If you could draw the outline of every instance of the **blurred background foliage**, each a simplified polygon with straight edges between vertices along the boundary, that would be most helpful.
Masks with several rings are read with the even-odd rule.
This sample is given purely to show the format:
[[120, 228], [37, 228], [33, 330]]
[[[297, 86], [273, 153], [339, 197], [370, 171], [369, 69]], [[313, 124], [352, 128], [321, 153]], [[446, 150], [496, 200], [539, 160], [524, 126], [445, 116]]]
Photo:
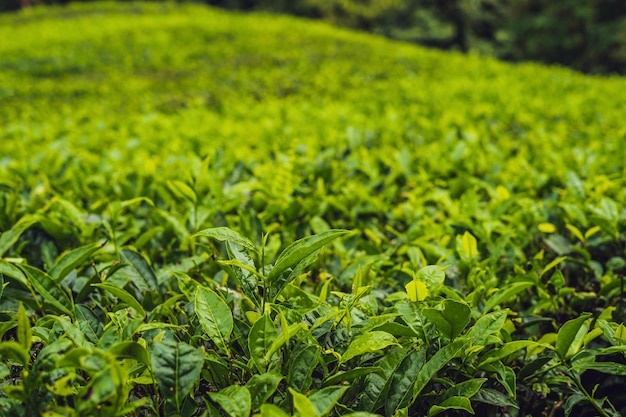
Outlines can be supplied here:
[[[176, 0], [207, 4], [237, 10], [283, 13], [328, 21], [336, 25], [370, 32], [391, 38], [439, 48], [491, 56], [510, 61], [534, 61], [567, 66], [583, 72], [595, 74], [626, 74], [626, 1], [622, 0], [361, 0]], [[71, 0], [1, 0], [0, 11], [8, 11], [41, 4], [65, 4]]]

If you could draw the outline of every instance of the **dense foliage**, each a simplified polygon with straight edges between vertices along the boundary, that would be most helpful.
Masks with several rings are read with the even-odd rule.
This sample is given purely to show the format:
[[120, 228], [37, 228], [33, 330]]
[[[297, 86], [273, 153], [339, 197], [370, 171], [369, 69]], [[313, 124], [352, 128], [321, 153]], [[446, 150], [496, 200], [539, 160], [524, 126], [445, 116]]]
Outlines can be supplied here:
[[101, 3], [0, 15], [0, 38], [15, 41], [0, 43], [0, 306], [0, 416], [286, 415], [419, 416], [476, 414], [486, 416], [621, 416], [626, 412], [623, 394], [626, 343], [624, 292], [626, 221], [626, 103], [624, 78], [589, 78], [570, 71], [530, 65], [511, 66], [488, 59], [433, 51], [285, 17], [234, 14], [193, 6]]
[[[374, 0], [174, 0], [178, 2], [195, 2], [239, 10], [259, 10], [322, 19], [341, 26], [363, 30], [397, 39], [435, 47], [492, 56], [511, 61], [537, 61], [568, 66], [589, 73], [626, 73], [626, 2], [621, 0]], [[49, 4], [65, 4], [69, 2], [87, 0], [5, 0], [4, 6], [0, 5], [0, 10], [13, 10], [30, 5]]]

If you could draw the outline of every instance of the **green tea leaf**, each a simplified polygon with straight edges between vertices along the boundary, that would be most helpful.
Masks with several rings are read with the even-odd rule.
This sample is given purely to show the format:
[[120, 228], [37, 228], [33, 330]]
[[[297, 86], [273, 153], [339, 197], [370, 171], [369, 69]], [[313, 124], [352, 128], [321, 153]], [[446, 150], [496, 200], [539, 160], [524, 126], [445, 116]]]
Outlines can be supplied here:
[[124, 249], [119, 252], [122, 259], [131, 266], [134, 273], [130, 275], [134, 282], [140, 290], [145, 291], [152, 290], [158, 292], [159, 288], [157, 278], [152, 268], [141, 254], [131, 249]]
[[568, 352], [572, 346], [580, 346], [580, 344], [584, 338], [586, 331], [581, 334], [580, 330], [591, 315], [588, 312], [574, 319], [568, 321], [562, 325], [557, 334], [557, 338], [555, 348], [555, 350], [562, 359], [568, 358]]
[[497, 407], [512, 407], [518, 409], [520, 408], [516, 401], [515, 401], [508, 396], [494, 389], [488, 388], [481, 388], [477, 394], [472, 398], [473, 400], [488, 404], [493, 405]]
[[17, 317], [17, 340], [20, 345], [29, 353], [31, 348], [32, 342], [32, 332], [30, 324], [30, 320], [22, 303], [20, 303], [18, 308]]
[[412, 302], [416, 302], [423, 301], [427, 298], [429, 292], [427, 287], [425, 283], [421, 281], [415, 279], [410, 281], [405, 285], [405, 289], [409, 298]]
[[502, 310], [482, 315], [471, 328], [471, 333], [473, 337], [473, 345], [481, 345], [486, 341], [488, 337], [499, 332], [506, 320], [508, 314], [506, 310]]
[[247, 387], [235, 385], [230, 386], [225, 388], [216, 393], [209, 393], [210, 398], [221, 406], [223, 410], [227, 413], [229, 417], [249, 417], [252, 409], [252, 402], [251, 395]]
[[372, 366], [374, 367], [358, 367], [351, 369], [347, 371], [338, 371], [333, 375], [325, 379], [324, 378], [323, 386], [327, 386], [337, 384], [348, 382], [352, 382], [353, 380], [370, 374], [371, 373], [377, 373], [380, 375], [384, 375], [384, 370], [380, 367]]
[[444, 398], [448, 398], [456, 396], [460, 396], [470, 398], [476, 394], [480, 390], [483, 385], [488, 379], [486, 378], [476, 378], [458, 383], [447, 389], [444, 395]]
[[72, 301], [62, 288], [48, 275], [36, 268], [26, 265], [20, 265], [17, 267], [22, 270], [26, 276], [29, 282], [39, 295], [59, 313], [74, 317], [74, 306]]
[[466, 303], [448, 299], [447, 299], [442, 302], [443, 310], [433, 309], [424, 309], [422, 312], [424, 316], [434, 323], [440, 333], [451, 340], [455, 339], [460, 334], [470, 321], [471, 312], [470, 308]]
[[426, 362], [426, 349], [422, 348], [416, 350], [412, 350], [402, 361], [397, 367], [389, 379], [389, 387], [387, 391], [386, 398], [384, 405], [386, 415], [393, 415], [397, 409], [403, 408], [409, 405], [410, 400], [413, 394], [413, 390], [420, 371]]
[[216, 227], [214, 228], [210, 228], [199, 231], [193, 236], [208, 237], [220, 241], [224, 241], [231, 242], [237, 244], [258, 255], [258, 251], [255, 245], [248, 239], [231, 229], [226, 227]]
[[581, 373], [587, 370], [592, 370], [612, 375], [626, 376], [626, 365], [614, 362], [594, 362], [577, 364], [571, 368]]
[[162, 342], [154, 342], [151, 348], [151, 361], [152, 371], [160, 389], [161, 393], [168, 403], [173, 405], [178, 412], [180, 410], [184, 397], [188, 395], [198, 380], [204, 364], [204, 352], [185, 343], [179, 342], [166, 341]]
[[428, 416], [431, 417], [436, 415], [447, 410], [462, 410], [467, 412], [473, 415], [474, 411], [468, 398], [460, 396], [454, 396], [449, 398], [448, 398], [441, 403], [433, 406], [429, 409]]
[[27, 278], [25, 273], [14, 264], [5, 261], [0, 258], [0, 271], [4, 276], [12, 279], [16, 281], [24, 287], [28, 289], [32, 288]]
[[76, 322], [70, 321], [67, 317], [61, 316], [52, 316], [52, 319], [57, 322], [66, 334], [78, 347], [83, 348], [92, 348], [93, 344], [86, 339], [84, 334]]
[[367, 353], [371, 353], [380, 351], [389, 346], [395, 345], [399, 345], [397, 339], [389, 333], [382, 331], [372, 331], [363, 334], [355, 338], [350, 344], [346, 350], [342, 355], [339, 364], [344, 363], [353, 358]]
[[293, 399], [293, 406], [297, 414], [301, 417], [316, 416], [316, 410], [312, 402], [304, 395], [296, 391], [289, 387], [288, 390], [291, 395]]
[[477, 241], [475, 237], [470, 233], [466, 231], [462, 237], [462, 248], [463, 252], [467, 258], [471, 260], [478, 255], [478, 250]]
[[430, 265], [422, 268], [417, 272], [416, 277], [417, 280], [425, 283], [428, 289], [431, 294], [436, 294], [439, 290], [443, 284], [445, 279], [445, 274], [443, 270], [440, 266], [434, 265]]
[[315, 416], [327, 416], [332, 410], [344, 393], [349, 388], [346, 386], [329, 386], [315, 392], [308, 397], [315, 409]]
[[260, 372], [265, 372], [271, 359], [267, 354], [272, 344], [275, 340], [277, 336], [277, 331], [268, 311], [262, 317], [255, 322], [250, 330], [248, 337], [248, 346], [251, 358], [254, 364]]
[[266, 373], [253, 375], [247, 382], [246, 385], [250, 393], [251, 397], [252, 410], [257, 410], [274, 394], [280, 382], [283, 378], [280, 374], [271, 372], [273, 373]]
[[76, 405], [76, 410], [79, 415], [88, 415], [96, 413], [109, 414], [113, 414], [122, 407], [127, 398], [126, 386], [125, 385], [127, 376], [122, 367], [112, 361], [107, 363], [107, 366], [92, 377], [87, 385], [77, 395], [81, 401]]
[[34, 217], [29, 215], [25, 215], [8, 230], [5, 231], [0, 234], [0, 258], [15, 244], [23, 233], [29, 228], [36, 223], [37, 223], [37, 219]]
[[57, 282], [59, 282], [73, 270], [83, 265], [85, 261], [91, 257], [95, 252], [101, 249], [102, 245], [95, 243], [93, 244], [85, 245], [65, 253], [59, 257], [49, 271], [49, 275]]
[[128, 305], [130, 307], [134, 309], [140, 316], [145, 317], [146, 313], [144, 309], [140, 303], [129, 293], [123, 289], [107, 284], [91, 284], [92, 287], [100, 288], [106, 292], [110, 293], [112, 295]]
[[580, 403], [587, 400], [587, 398], [582, 394], [576, 393], [571, 395], [570, 395], [567, 399], [563, 407], [563, 410], [565, 417], [568, 417], [572, 415], [573, 410], [574, 406], [575, 406]]
[[360, 395], [359, 410], [374, 412], [383, 407], [388, 394], [392, 376], [396, 374], [396, 370], [401, 366], [405, 358], [409, 355], [413, 355], [415, 360], [423, 360], [420, 355], [425, 356], [424, 350], [409, 350], [401, 348], [392, 348], [383, 358], [376, 362], [376, 366], [383, 369], [383, 374], [374, 373], [368, 374], [364, 380], [362, 394]]
[[247, 268], [233, 267], [234, 277], [237, 281], [243, 293], [254, 302], [256, 306], [260, 308], [261, 304], [261, 297], [257, 288], [259, 281], [256, 274], [248, 269], [249, 268], [255, 270], [255, 266], [254, 261], [247, 251], [246, 252], [242, 246], [233, 242], [225, 242], [229, 257], [233, 260], [235, 260], [248, 267]]
[[140, 363], [150, 367], [151, 363], [150, 356], [148, 352], [144, 346], [137, 342], [131, 341], [122, 341], [108, 348], [108, 352], [118, 358], [122, 358], [133, 359]]
[[289, 368], [287, 381], [290, 387], [294, 388], [297, 392], [305, 392], [310, 386], [312, 382], [312, 375], [320, 360], [320, 349], [314, 345], [309, 345], [295, 354]]
[[558, 265], [568, 259], [567, 258], [566, 256], [561, 256], [563, 257], [558, 257], [556, 258], [545, 266], [539, 274], [540, 278], [541, 277], [547, 272]]
[[175, 180], [167, 180], [166, 184], [169, 190], [175, 195], [180, 198], [185, 199], [194, 204], [197, 204], [197, 196], [194, 190], [190, 186], [185, 183], [181, 181]]
[[27, 366], [29, 362], [30, 358], [30, 352], [23, 346], [19, 343], [11, 341], [4, 342], [0, 342], [0, 357], [13, 360], [22, 365]]
[[530, 347], [549, 347], [541, 343], [530, 340], [517, 340], [515, 341], [507, 342], [501, 347], [490, 351], [485, 355], [483, 357], [478, 367], [498, 361], [522, 349]]
[[228, 340], [233, 329], [233, 318], [231, 310], [228, 306], [216, 293], [209, 289], [204, 287], [198, 287], [196, 291], [194, 303], [196, 314], [204, 331], [219, 348], [229, 355]]
[[333, 240], [350, 232], [346, 230], [333, 229], [317, 235], [309, 236], [292, 243], [282, 251], [267, 277], [270, 283], [274, 281], [284, 272], [288, 269], [294, 267], [304, 259], [316, 253]]
[[469, 345], [470, 341], [463, 338], [461, 338], [445, 346], [436, 352], [420, 369], [413, 388], [413, 398], [416, 398], [440, 369], [457, 356]]
[[289, 414], [288, 414], [277, 406], [276, 406], [272, 404], [263, 404], [260, 409], [260, 413], [261, 417], [289, 417]]
[[488, 312], [497, 306], [508, 302], [516, 295], [521, 292], [535, 285], [531, 282], [515, 282], [505, 286], [501, 288], [486, 301], [483, 310], [484, 314]]
[[271, 345], [269, 349], [266, 353], [266, 357], [271, 358], [274, 353], [275, 353], [293, 337], [302, 330], [307, 329], [306, 324], [302, 323], [293, 323], [286, 328], [282, 326], [282, 331], [274, 341]]

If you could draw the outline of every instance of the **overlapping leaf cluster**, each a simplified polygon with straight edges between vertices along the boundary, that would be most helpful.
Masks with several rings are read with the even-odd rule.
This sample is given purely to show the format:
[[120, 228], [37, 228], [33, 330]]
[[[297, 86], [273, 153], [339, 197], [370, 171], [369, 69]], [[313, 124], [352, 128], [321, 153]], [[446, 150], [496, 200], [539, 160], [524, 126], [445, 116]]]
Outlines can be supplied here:
[[480, 58], [440, 53], [284, 17], [232, 14], [191, 6], [102, 3], [0, 16], [0, 39], [20, 39], [0, 46], [0, 313], [0, 415], [130, 415], [235, 416], [390, 415], [622, 415], [625, 407], [620, 390], [626, 373], [624, 311], [626, 165], [625, 80], [617, 78], [593, 78], [533, 65], [511, 66]]

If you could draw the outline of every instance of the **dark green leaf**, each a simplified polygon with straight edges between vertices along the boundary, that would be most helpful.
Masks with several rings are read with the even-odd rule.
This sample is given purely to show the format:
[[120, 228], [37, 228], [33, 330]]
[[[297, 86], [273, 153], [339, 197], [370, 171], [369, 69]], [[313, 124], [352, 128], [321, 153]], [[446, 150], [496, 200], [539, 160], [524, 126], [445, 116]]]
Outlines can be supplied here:
[[447, 389], [443, 397], [444, 399], [456, 396], [460, 396], [470, 398], [476, 394], [487, 380], [487, 378], [475, 378], [469, 380], [458, 383]]
[[376, 366], [383, 369], [383, 376], [376, 373], [372, 373], [366, 376], [363, 384], [363, 388], [359, 403], [359, 409], [365, 411], [373, 412], [377, 411], [384, 406], [389, 390], [392, 377], [403, 364], [405, 358], [410, 357], [416, 362], [423, 361], [426, 353], [422, 350], [409, 350], [401, 348], [393, 348], [383, 358], [376, 363]]
[[574, 406], [584, 401], [586, 401], [586, 397], [582, 394], [576, 393], [577, 394], [570, 395], [567, 399], [563, 407], [563, 410], [565, 417], [569, 417], [571, 414], [573, 410]]
[[49, 275], [57, 282], [59, 282], [73, 270], [83, 265], [85, 261], [91, 257], [94, 253], [103, 246], [100, 244], [95, 243], [86, 245], [65, 253], [59, 257], [49, 271]]
[[179, 411], [184, 397], [188, 395], [191, 390], [198, 380], [204, 363], [204, 354], [202, 350], [181, 342], [177, 343], [171, 341], [155, 342], [151, 348], [151, 359], [152, 371], [160, 389], [161, 393], [168, 403], [172, 404], [178, 412]]
[[209, 289], [204, 287], [197, 287], [194, 304], [196, 314], [204, 331], [219, 348], [229, 355], [228, 341], [233, 328], [233, 318], [231, 310], [228, 306], [216, 293]]
[[16, 243], [21, 235], [29, 228], [34, 224], [37, 223], [37, 218], [27, 215], [14, 224], [12, 228], [0, 234], [0, 258]]
[[470, 321], [471, 311], [469, 307], [466, 303], [449, 299], [443, 301], [443, 310], [433, 309], [424, 309], [422, 312], [424, 316], [434, 323], [440, 333], [451, 340], [455, 339], [467, 325]]
[[44, 300], [44, 301], [48, 303], [59, 313], [73, 317], [74, 306], [72, 301], [61, 287], [48, 275], [36, 268], [26, 265], [17, 265], [23, 271], [31, 285]]
[[260, 372], [266, 372], [270, 358], [266, 354], [277, 336], [277, 331], [270, 317], [269, 312], [267, 312], [255, 322], [250, 330], [248, 337], [248, 345], [252, 361]]
[[351, 382], [355, 379], [364, 376], [368, 375], [371, 373], [376, 373], [384, 375], [384, 371], [382, 368], [374, 366], [375, 367], [358, 367], [351, 369], [347, 371], [339, 371], [324, 380], [323, 385], [325, 386]]
[[254, 375], [248, 380], [246, 384], [251, 396], [252, 410], [258, 410], [261, 406], [261, 405], [267, 401], [277, 389], [278, 385], [283, 378], [279, 373], [265, 373], [263, 374], [258, 374]]
[[151, 365], [150, 356], [148, 352], [144, 346], [136, 342], [132, 341], [124, 341], [111, 346], [107, 351], [112, 354], [118, 358], [124, 358], [133, 359], [149, 367]]
[[[234, 276], [238, 282], [242, 292], [254, 302], [257, 307], [261, 307], [261, 298], [257, 286], [259, 285], [259, 281], [256, 275], [245, 268], [240, 268], [234, 265], [232, 268]], [[239, 262], [253, 269], [255, 269], [254, 261], [241, 245], [231, 242], [226, 242], [226, 247], [230, 258]]]
[[416, 398], [440, 369], [450, 362], [454, 358], [458, 356], [469, 345], [470, 341], [463, 338], [456, 340], [450, 344], [445, 346], [436, 352], [420, 369], [416, 379], [412, 395]]
[[473, 396], [473, 400], [476, 401], [496, 406], [497, 407], [511, 407], [519, 409], [519, 405], [508, 396], [496, 390], [488, 388], [481, 388], [477, 394]]
[[418, 348], [405, 357], [391, 376], [385, 403], [385, 415], [393, 415], [397, 409], [407, 407], [413, 395], [414, 387], [420, 372], [426, 361], [426, 349], [422, 348]]
[[295, 354], [289, 368], [287, 381], [290, 386], [299, 392], [306, 392], [309, 388], [312, 382], [312, 374], [319, 362], [320, 356], [320, 350], [317, 346], [311, 345], [299, 351]]
[[608, 374], [622, 376], [626, 376], [626, 365], [618, 363], [612, 362], [593, 362], [589, 363], [577, 364], [571, 368], [578, 371], [581, 373], [587, 370], [592, 370]]
[[159, 289], [157, 278], [152, 268], [141, 254], [131, 249], [124, 249], [119, 252], [122, 259], [131, 266], [133, 273], [129, 275], [137, 287], [142, 291], [155, 290], [157, 293]]

